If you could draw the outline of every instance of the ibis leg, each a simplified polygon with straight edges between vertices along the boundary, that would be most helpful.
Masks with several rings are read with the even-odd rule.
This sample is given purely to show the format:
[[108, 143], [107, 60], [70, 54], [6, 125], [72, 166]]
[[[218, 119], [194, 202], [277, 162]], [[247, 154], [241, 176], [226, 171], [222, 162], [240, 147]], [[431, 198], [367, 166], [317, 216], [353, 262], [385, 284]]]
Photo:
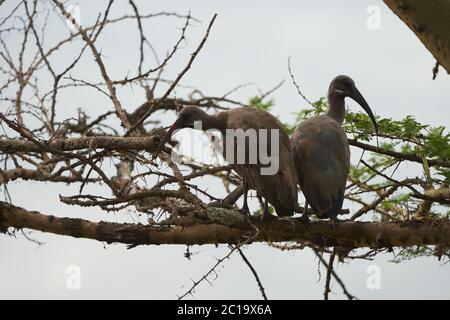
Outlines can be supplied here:
[[243, 191], [244, 199], [243, 206], [241, 210], [242, 213], [246, 215], [249, 215], [250, 213], [248, 206], [247, 200], [248, 192], [248, 184], [244, 181], [243, 185], [244, 189]]
[[333, 229], [336, 229], [337, 227], [336, 223], [339, 221], [341, 220], [339, 220], [335, 217], [336, 218], [330, 218], [331, 226]]
[[264, 205], [263, 216], [266, 217], [269, 215], [270, 215], [268, 207], [268, 201], [266, 200], [264, 200]]
[[309, 222], [308, 205], [308, 204], [305, 200], [305, 204], [303, 213], [301, 217], [300, 216], [300, 221], [307, 223]]
[[268, 201], [264, 199], [264, 205], [263, 212], [261, 220], [261, 223], [267, 222], [271, 220], [277, 219], [277, 217], [271, 214], [270, 215], [269, 209], [269, 205]]

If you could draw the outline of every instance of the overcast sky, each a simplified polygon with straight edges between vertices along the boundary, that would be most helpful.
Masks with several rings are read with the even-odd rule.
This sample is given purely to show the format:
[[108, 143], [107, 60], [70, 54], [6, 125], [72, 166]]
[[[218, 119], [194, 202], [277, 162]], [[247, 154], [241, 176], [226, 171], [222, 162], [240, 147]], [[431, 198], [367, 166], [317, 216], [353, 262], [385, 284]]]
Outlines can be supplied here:
[[[188, 40], [169, 67], [164, 77], [170, 79], [181, 71], [201, 38], [212, 15], [218, 12], [218, 17], [208, 40], [191, 69], [182, 80], [182, 84], [195, 86], [208, 96], [221, 95], [239, 84], [254, 83], [262, 90], [268, 90], [285, 78], [285, 83], [273, 96], [276, 104], [272, 112], [287, 122], [294, 123], [292, 113], [306, 107], [289, 80], [287, 60], [291, 55], [294, 73], [305, 95], [312, 101], [324, 96], [331, 79], [338, 74], [346, 74], [352, 77], [377, 115], [400, 119], [411, 113], [424, 123], [449, 127], [450, 78], [442, 68], [436, 80], [431, 80], [435, 60], [410, 30], [380, 1], [346, 1], [209, 1], [137, 1], [142, 13], [165, 11], [189, 12], [202, 22], [194, 22], [188, 30]], [[143, 246], [128, 250], [121, 244], [109, 245], [94, 241], [33, 232], [32, 237], [46, 244], [41, 246], [27, 240], [18, 232], [16, 238], [0, 234], [0, 298], [175, 298], [188, 288], [192, 279], [197, 279], [215, 263], [215, 258], [227, 254], [227, 247], [202, 246], [190, 248], [194, 254], [190, 261], [184, 257], [185, 246]], [[406, 298], [450, 298], [450, 264], [443, 265], [435, 258], [422, 258], [398, 264], [390, 262], [392, 254], [378, 255], [374, 261], [354, 261], [338, 265], [337, 270], [351, 293], [363, 299]], [[321, 269], [321, 279], [318, 272], [318, 262], [311, 250], [283, 252], [263, 244], [254, 244], [244, 250], [259, 274], [269, 298], [278, 299], [322, 299], [325, 271]], [[133, 215], [119, 216], [102, 212], [96, 208], [82, 209], [60, 204], [57, 194], [77, 194], [77, 186], [20, 181], [8, 183], [14, 205], [59, 216], [80, 217], [96, 221], [133, 221]], [[107, 28], [96, 44], [101, 48], [108, 71], [115, 80], [137, 70], [138, 35], [135, 20], [116, 27]], [[250, 272], [237, 254], [222, 265], [212, 286], [205, 282], [197, 290], [194, 297], [207, 299], [260, 298], [258, 288]], [[82, 108], [94, 116], [112, 108], [110, 102], [96, 91], [88, 88], [61, 91], [58, 103], [60, 120], [76, 116], [77, 108]], [[148, 38], [161, 58], [171, 49], [179, 34], [184, 20], [160, 17], [144, 23]], [[70, 2], [80, 6], [81, 24], [90, 24], [105, 6], [101, 1]], [[89, 53], [71, 75], [90, 81], [100, 80], [98, 70]], [[127, 110], [132, 110], [144, 101], [144, 93], [137, 89], [119, 89], [119, 97]], [[51, 42], [65, 37], [70, 33], [61, 19], [51, 19], [46, 37]], [[69, 290], [67, 286], [67, 268], [73, 265], [81, 269], [81, 289]], [[373, 264], [381, 271], [381, 290], [372, 290], [367, 287], [368, 269]], [[54, 57], [53, 64], [67, 65], [75, 55], [73, 47], [69, 46]], [[371, 15], [366, 12], [371, 5], [380, 10], [380, 29], [369, 29], [366, 24]], [[256, 93], [256, 86], [251, 85], [236, 93], [232, 98], [244, 101]], [[112, 17], [131, 12], [127, 1], [120, 1], [113, 6]], [[346, 298], [337, 284], [333, 282], [331, 299]], [[2, 17], [15, 3], [7, 0], [1, 9]], [[11, 49], [18, 45], [17, 38], [4, 39]], [[223, 196], [222, 187], [209, 186], [217, 195]], [[155, 64], [149, 53], [147, 63], [148, 68]], [[176, 89], [175, 96], [184, 96], [184, 89]], [[93, 185], [88, 191], [105, 192]], [[208, 181], [195, 180], [201, 186], [207, 186]], [[358, 110], [358, 106], [350, 101], [351, 110]], [[0, 105], [2, 110], [9, 105]]]

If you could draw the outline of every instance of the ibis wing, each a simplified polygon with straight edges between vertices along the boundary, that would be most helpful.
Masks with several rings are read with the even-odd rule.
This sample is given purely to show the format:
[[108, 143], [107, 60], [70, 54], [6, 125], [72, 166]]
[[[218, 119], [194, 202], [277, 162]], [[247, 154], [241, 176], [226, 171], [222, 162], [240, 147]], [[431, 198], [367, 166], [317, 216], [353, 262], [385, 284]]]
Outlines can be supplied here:
[[[278, 165], [278, 170], [269, 174], [260, 174], [263, 167], [267, 168], [269, 165], [260, 163], [259, 158], [259, 151], [257, 163], [253, 164], [248, 163], [232, 165], [238, 174], [249, 183], [250, 187], [254, 189], [274, 206], [278, 215], [283, 216], [292, 215], [297, 205], [297, 180], [295, 167], [292, 158], [291, 148], [288, 135], [285, 133], [283, 125], [274, 116], [267, 112], [252, 108], [237, 108], [229, 111], [227, 128], [234, 129], [241, 129], [245, 131], [249, 129], [256, 130], [257, 138], [258, 152], [261, 138], [259, 129], [278, 130], [279, 135], [277, 140], [278, 156], [276, 160]], [[276, 146], [271, 146], [271, 132], [268, 131], [266, 150], [267, 154], [273, 155], [272, 148]], [[237, 157], [238, 151], [234, 143], [234, 151]], [[247, 153], [250, 146], [246, 145], [245, 148]], [[225, 144], [230, 142], [224, 139]], [[247, 155], [244, 159], [249, 159]]]

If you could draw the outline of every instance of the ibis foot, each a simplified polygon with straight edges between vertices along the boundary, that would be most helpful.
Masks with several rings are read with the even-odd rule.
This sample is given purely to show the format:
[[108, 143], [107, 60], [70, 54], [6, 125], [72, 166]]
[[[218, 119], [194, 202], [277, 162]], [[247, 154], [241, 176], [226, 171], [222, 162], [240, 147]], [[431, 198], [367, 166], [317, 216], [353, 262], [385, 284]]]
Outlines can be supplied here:
[[269, 209], [269, 205], [267, 200], [264, 201], [264, 206], [263, 213], [261, 218], [261, 222], [262, 224], [267, 223], [274, 220], [278, 219], [278, 217], [270, 214]]
[[337, 219], [336, 217], [334, 218], [330, 218], [330, 221], [332, 229], [336, 229], [337, 227], [337, 223], [343, 222], [343, 220]]
[[310, 223], [309, 215], [307, 213], [303, 213], [301, 217], [295, 219], [303, 223], [308, 224]]
[[311, 221], [310, 220], [308, 215], [302, 215], [301, 217], [297, 217], [291, 218], [293, 217], [284, 218], [287, 219], [290, 221], [294, 222], [296, 221], [302, 223], [306, 225], [309, 225]]
[[336, 229], [336, 220], [335, 219], [331, 219], [330, 221], [332, 229]]
[[245, 202], [243, 206], [239, 211], [241, 212], [241, 213], [247, 216], [250, 216], [250, 211], [247, 204]]
[[278, 219], [279, 218], [269, 213], [263, 213], [261, 219], [261, 224], [265, 224]]

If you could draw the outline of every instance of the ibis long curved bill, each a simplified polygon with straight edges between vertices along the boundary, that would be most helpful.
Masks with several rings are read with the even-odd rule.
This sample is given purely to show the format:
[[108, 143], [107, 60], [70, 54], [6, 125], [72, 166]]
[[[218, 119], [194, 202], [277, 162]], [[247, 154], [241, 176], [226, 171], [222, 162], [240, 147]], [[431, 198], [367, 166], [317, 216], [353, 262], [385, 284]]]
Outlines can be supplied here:
[[181, 127], [181, 121], [179, 117], [169, 128], [169, 129], [163, 138], [158, 146], [157, 150], [155, 154], [157, 154], [161, 151], [164, 146], [171, 138], [173, 134], [173, 132]]
[[368, 115], [372, 122], [373, 123], [376, 135], [378, 136], [378, 126], [374, 115], [370, 107], [363, 96], [360, 92], [355, 86], [352, 91], [354, 92], [350, 92], [349, 97], [351, 98], [359, 104], [365, 111]]

